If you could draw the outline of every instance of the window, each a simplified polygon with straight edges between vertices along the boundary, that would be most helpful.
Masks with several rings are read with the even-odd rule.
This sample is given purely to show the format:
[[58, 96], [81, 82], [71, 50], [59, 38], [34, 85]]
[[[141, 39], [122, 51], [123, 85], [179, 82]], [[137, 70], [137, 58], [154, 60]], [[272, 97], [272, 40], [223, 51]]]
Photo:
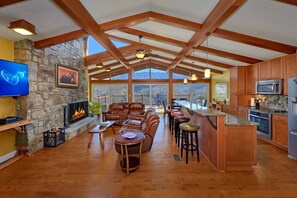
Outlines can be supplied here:
[[111, 77], [111, 80], [127, 80], [128, 78], [128, 74], [122, 74], [120, 75], [119, 75]]
[[92, 93], [93, 100], [91, 101], [98, 101], [98, 97], [100, 97], [99, 102], [108, 104], [113, 103], [123, 102], [128, 101], [128, 86], [126, 85], [94, 85], [92, 86], [93, 94]]
[[148, 67], [147, 69], [139, 70], [140, 71], [135, 71], [132, 75], [132, 79], [140, 80], [147, 79], [145, 80], [149, 79], [150, 75], [150, 70]]
[[187, 101], [195, 102], [200, 98], [206, 98], [208, 101], [209, 95], [209, 84], [207, 83], [200, 83], [194, 84], [190, 83], [188, 84], [175, 84], [173, 85], [174, 93], [174, 98], [178, 98], [176, 99], [183, 98], [187, 98]]
[[168, 72], [162, 70], [151, 68], [151, 79], [169, 79], [169, 75]]
[[181, 74], [175, 73], [173, 73], [172, 78], [175, 79], [182, 79], [189, 78], [189, 76]]

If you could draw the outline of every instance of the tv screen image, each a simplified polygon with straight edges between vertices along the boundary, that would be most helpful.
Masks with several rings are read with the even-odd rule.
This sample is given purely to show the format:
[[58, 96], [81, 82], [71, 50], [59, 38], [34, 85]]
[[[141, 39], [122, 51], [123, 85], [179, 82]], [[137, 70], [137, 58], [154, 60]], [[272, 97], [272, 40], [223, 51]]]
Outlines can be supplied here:
[[0, 59], [0, 96], [15, 96], [28, 95], [29, 93], [29, 89], [28, 70], [28, 66], [24, 64], [9, 61], [3, 60]]

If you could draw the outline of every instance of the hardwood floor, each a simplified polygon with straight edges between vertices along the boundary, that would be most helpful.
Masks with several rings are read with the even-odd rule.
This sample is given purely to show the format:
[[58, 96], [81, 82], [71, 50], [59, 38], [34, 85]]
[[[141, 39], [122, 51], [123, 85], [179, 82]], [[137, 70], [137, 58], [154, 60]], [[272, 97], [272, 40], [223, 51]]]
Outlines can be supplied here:
[[25, 157], [0, 171], [0, 197], [31, 197], [109, 197], [127, 197], [131, 198], [136, 197], [147, 198], [156, 197], [176, 197], [180, 198], [187, 197], [240, 197], [273, 197], [277, 198], [284, 197], [297, 197], [297, 161], [287, 159], [287, 152], [264, 142], [258, 141], [257, 150], [258, 165], [254, 167], [252, 171], [240, 172], [217, 173], [201, 153], [199, 164], [195, 155], [189, 158], [189, 164], [185, 165], [185, 158], [175, 162], [173, 155], [180, 153], [171, 134], [162, 119], [151, 151], [142, 155], [142, 166], [127, 177], [125, 172], [121, 170], [119, 162], [121, 158], [115, 151], [113, 142], [114, 136], [111, 129], [104, 135], [105, 147], [103, 151], [100, 145], [98, 136], [94, 135], [91, 147], [87, 149], [88, 141], [90, 136], [89, 132], [84, 132], [75, 138], [55, 148], [45, 148], [33, 154], [29, 157]]

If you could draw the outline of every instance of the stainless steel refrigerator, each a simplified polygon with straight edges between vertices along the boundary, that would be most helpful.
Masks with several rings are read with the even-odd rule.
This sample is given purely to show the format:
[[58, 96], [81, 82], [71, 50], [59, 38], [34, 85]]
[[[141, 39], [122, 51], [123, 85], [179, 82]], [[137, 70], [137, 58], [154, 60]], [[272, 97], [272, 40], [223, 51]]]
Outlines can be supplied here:
[[288, 134], [289, 141], [288, 139], [288, 151], [289, 157], [293, 157], [293, 158], [297, 159], [297, 78], [290, 78], [288, 81]]

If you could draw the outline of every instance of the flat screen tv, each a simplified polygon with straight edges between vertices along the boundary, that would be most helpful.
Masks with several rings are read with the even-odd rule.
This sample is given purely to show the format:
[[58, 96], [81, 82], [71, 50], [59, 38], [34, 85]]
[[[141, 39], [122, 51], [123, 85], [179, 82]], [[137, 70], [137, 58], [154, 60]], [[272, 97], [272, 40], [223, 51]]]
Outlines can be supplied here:
[[24, 64], [9, 61], [3, 60], [0, 59], [0, 96], [17, 96], [28, 95], [29, 93], [29, 89], [28, 70], [28, 66]]

